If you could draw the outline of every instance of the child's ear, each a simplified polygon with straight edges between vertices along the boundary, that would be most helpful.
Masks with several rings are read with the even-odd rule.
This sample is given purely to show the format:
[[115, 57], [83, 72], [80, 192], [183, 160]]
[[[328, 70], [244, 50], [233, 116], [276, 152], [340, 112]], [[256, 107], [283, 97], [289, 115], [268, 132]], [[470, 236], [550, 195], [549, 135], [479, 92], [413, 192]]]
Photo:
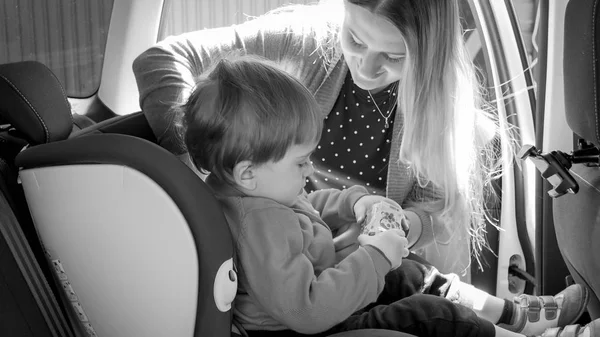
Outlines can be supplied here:
[[235, 182], [238, 186], [248, 190], [255, 190], [257, 182], [254, 171], [255, 166], [249, 161], [244, 161], [237, 163], [234, 167], [233, 171], [233, 175]]

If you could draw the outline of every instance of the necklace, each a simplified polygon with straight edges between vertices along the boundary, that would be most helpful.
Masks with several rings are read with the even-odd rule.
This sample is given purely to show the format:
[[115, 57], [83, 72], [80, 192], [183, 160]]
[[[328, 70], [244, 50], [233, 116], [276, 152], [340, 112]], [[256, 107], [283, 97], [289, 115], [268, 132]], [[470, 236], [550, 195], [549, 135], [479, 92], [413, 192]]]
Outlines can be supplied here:
[[[397, 99], [393, 101], [395, 102], [394, 103], [391, 108], [387, 111], [387, 115], [384, 115], [379, 107], [376, 102], [370, 91], [371, 90], [367, 90], [368, 94], [377, 110], [382, 117], [384, 118], [385, 122], [384, 126], [385, 126], [386, 130], [389, 126], [388, 120], [391, 115], [393, 112], [397, 103]], [[389, 99], [392, 99], [393, 93], [396, 87], [394, 84], [390, 90], [389, 89], [390, 95]]]

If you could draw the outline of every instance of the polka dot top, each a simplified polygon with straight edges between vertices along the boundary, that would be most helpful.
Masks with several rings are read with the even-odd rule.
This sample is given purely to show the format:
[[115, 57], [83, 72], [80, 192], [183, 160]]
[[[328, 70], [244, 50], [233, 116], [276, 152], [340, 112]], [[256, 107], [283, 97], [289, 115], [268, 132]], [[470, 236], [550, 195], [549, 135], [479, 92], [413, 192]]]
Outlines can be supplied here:
[[[385, 195], [389, 156], [395, 112], [396, 92], [396, 83], [371, 96], [369, 92], [356, 86], [349, 71], [333, 109], [325, 120], [322, 137], [315, 151], [311, 157], [315, 170], [314, 174], [307, 178], [306, 191], [311, 192], [318, 189], [329, 188], [343, 189], [358, 184], [365, 186], [372, 194]], [[384, 116], [387, 117], [388, 128]], [[375, 99], [376, 106], [371, 98]]]

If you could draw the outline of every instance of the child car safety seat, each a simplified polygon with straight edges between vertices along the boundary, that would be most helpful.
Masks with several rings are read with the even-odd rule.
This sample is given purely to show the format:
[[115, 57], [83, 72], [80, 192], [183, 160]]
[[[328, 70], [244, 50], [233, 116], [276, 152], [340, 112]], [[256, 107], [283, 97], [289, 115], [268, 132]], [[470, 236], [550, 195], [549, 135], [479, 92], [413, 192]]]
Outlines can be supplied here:
[[553, 211], [555, 231], [560, 251], [571, 274], [576, 282], [587, 286], [591, 293], [591, 299], [588, 309], [591, 319], [600, 318], [600, 162], [598, 157], [600, 146], [600, 114], [598, 104], [600, 97], [600, 64], [598, 57], [600, 50], [599, 0], [579, 0], [569, 2], [566, 9], [564, 39], [564, 57], [563, 62], [564, 78], [565, 110], [566, 120], [576, 139], [573, 152], [569, 154], [558, 151], [542, 153], [533, 147], [522, 149], [522, 156], [531, 158], [543, 175], [554, 187], [548, 192], [553, 198]]
[[[49, 100], [46, 106], [56, 106], [56, 116], [42, 115], [26, 103], [21, 104], [18, 116], [25, 122], [14, 127], [35, 126], [28, 129], [29, 139], [52, 138], [51, 142], [32, 144], [15, 158], [20, 178], [36, 230], [53, 273], [53, 280], [59, 287], [59, 295], [79, 336], [230, 336], [232, 328], [232, 303], [237, 287], [232, 240], [225, 218], [211, 190], [179, 159], [154, 143], [138, 137], [98, 130], [76, 134], [67, 139], [73, 126], [67, 123], [56, 123], [55, 119], [70, 113], [65, 107], [66, 98], [63, 93]], [[338, 337], [366, 336], [405, 337], [409, 335], [386, 330], [362, 330], [334, 335]], [[109, 128], [124, 133], [128, 131], [117, 123]], [[45, 83], [53, 83], [43, 78], [49, 74], [46, 68], [38, 74]], [[22, 96], [22, 102], [29, 102], [34, 98]], [[47, 92], [56, 92], [55, 88], [46, 88]], [[19, 90], [34, 95], [41, 93]], [[133, 134], [139, 131], [129, 130]]]
[[[38, 63], [10, 64], [11, 87], [16, 94], [11, 107], [11, 126], [25, 133], [31, 147], [19, 154], [17, 166], [21, 168], [19, 174], [37, 232], [44, 246], [44, 252], [54, 272], [55, 281], [72, 322], [76, 322], [77, 335], [116, 336], [120, 335], [193, 336], [219, 335], [218, 330], [230, 331], [230, 312], [227, 307], [235, 293], [235, 285], [228, 271], [232, 269], [232, 248], [227, 227], [222, 225], [224, 218], [206, 186], [193, 184], [199, 180], [174, 157], [144, 140], [118, 135], [92, 135], [64, 142], [73, 128], [67, 99], [52, 73]], [[142, 173], [128, 167], [128, 161], [148, 163], [148, 169], [140, 168]], [[33, 82], [44, 83], [37, 91], [27, 89]], [[150, 150], [138, 149], [138, 143], [150, 146]], [[125, 162], [110, 159], [111, 155], [124, 158]], [[159, 150], [166, 159], [154, 154], [153, 150]], [[103, 161], [102, 148], [109, 158]], [[178, 179], [167, 179], [171, 173]], [[135, 144], [129, 146], [130, 138]]]
[[[35, 63], [24, 62], [19, 64], [0, 64], [0, 152], [0, 336], [37, 336], [70, 337], [74, 335], [65, 317], [65, 311], [55, 295], [56, 287], [52, 282], [48, 282], [52, 274], [45, 261], [21, 186], [17, 182], [18, 171], [14, 164], [15, 157], [26, 144], [37, 144], [53, 140], [62, 135], [46, 134], [41, 130], [42, 126], [34, 120], [27, 120], [32, 114], [23, 114], [24, 109], [35, 110], [38, 115], [51, 115], [56, 107], [49, 103], [48, 97], [62, 96], [62, 92], [52, 92], [59, 87], [46, 88], [44, 83], [37, 82], [31, 75], [46, 72], [48, 79], [52, 81], [51, 74], [48, 69]], [[69, 115], [64, 119], [57, 118], [51, 122], [55, 125], [71, 125], [72, 121]], [[22, 99], [32, 92], [37, 92], [29, 101]], [[31, 133], [42, 136], [38, 138], [30, 138]], [[19, 126], [24, 132], [17, 131], [15, 126]]]

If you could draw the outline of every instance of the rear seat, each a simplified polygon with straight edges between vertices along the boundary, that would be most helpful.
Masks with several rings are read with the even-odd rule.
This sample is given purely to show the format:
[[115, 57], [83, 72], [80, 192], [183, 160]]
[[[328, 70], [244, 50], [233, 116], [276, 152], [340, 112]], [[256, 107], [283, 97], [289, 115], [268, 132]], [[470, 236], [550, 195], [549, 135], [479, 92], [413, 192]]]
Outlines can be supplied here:
[[148, 123], [146, 118], [141, 111], [127, 115], [114, 117], [109, 119], [86, 127], [80, 130], [74, 131], [68, 138], [73, 138], [93, 134], [107, 133], [124, 134], [130, 135], [150, 141], [157, 144], [156, 138]]
[[[50, 282], [52, 273], [47, 263], [36, 233], [22, 189], [17, 180], [18, 171], [14, 164], [15, 156], [26, 146], [48, 142], [66, 137], [72, 129], [72, 119], [51, 119], [52, 127], [60, 132], [53, 134], [47, 133], [48, 125], [43, 124], [41, 117], [52, 115], [56, 109], [69, 109], [67, 102], [53, 101], [53, 97], [62, 97], [57, 80], [45, 66], [35, 62], [20, 62], [20, 63], [0, 65], [0, 113], [3, 123], [0, 132], [0, 336], [75, 336], [66, 318], [67, 310], [61, 305], [56, 294], [60, 294], [54, 282]], [[29, 110], [32, 114], [21, 114]], [[36, 95], [28, 95], [33, 91]]]
[[14, 163], [16, 155], [26, 147], [95, 134], [106, 133], [128, 134], [156, 143], [156, 139], [142, 112], [116, 117], [97, 123], [84, 116], [65, 112], [71, 110], [61, 85], [51, 71], [41, 63], [29, 61], [0, 65], [0, 97], [4, 97], [0, 105], [0, 300], [0, 336], [78, 336], [84, 333], [79, 325], [73, 326], [66, 317], [73, 314], [71, 308], [66, 309], [60, 299], [65, 293], [53, 282], [54, 274], [46, 259], [31, 217], [21, 186], [17, 181], [18, 171]]

